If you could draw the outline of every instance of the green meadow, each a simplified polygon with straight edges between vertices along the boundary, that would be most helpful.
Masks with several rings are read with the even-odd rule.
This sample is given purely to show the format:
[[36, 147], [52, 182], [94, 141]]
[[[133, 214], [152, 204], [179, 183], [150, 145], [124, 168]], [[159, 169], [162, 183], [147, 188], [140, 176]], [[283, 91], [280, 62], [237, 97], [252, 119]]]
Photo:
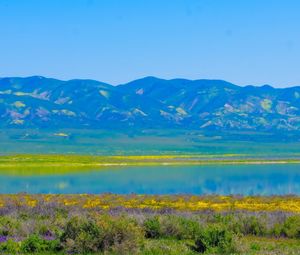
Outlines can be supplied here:
[[0, 136], [1, 143], [0, 150], [0, 154], [68, 154], [91, 155], [180, 155], [200, 155], [211, 155], [234, 154], [253, 156], [259, 155], [266, 157], [272, 156], [281, 157], [296, 157], [300, 155], [300, 142], [298, 136], [292, 132], [286, 133], [232, 132], [222, 133], [222, 135], [216, 131], [206, 132], [187, 130], [145, 130], [117, 131], [93, 130], [89, 129], [83, 130], [64, 129], [60, 130], [20, 129], [0, 129]]
[[279, 164], [300, 164], [300, 160], [296, 158], [283, 158], [253, 157], [250, 155], [229, 154], [211, 155], [187, 155], [153, 155], [135, 156], [131, 155], [123, 156], [100, 156], [78, 155], [67, 155], [45, 154], [18, 154], [14, 155], [4, 155], [0, 156], [0, 169], [1, 173], [15, 173], [31, 175], [36, 172], [41, 174], [58, 173], [64, 173], [88, 170], [92, 168], [100, 170], [118, 166], [165, 166], [214, 165], [234, 165]]

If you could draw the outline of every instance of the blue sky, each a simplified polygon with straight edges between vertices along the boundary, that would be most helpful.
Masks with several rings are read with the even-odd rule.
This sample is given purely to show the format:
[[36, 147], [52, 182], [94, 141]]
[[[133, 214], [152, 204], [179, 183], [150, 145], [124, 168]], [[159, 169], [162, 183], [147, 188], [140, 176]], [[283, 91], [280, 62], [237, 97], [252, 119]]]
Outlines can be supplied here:
[[180, 78], [198, 79], [202, 78], [227, 80], [241, 85], [252, 84], [269, 84], [279, 87], [300, 85], [300, 1], [294, 0], [93, 0], [0, 0], [0, 76], [20, 76], [41, 75], [63, 79], [80, 78], [96, 79], [113, 84], [118, 84], [149, 75], [165, 78]]

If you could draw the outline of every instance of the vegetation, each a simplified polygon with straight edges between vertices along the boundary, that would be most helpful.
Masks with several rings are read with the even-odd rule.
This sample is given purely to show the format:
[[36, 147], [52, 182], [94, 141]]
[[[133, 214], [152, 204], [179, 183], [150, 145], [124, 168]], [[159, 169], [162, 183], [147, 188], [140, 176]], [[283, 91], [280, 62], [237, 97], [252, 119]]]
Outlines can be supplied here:
[[[300, 214], [286, 211], [267, 211], [263, 210], [249, 211], [232, 209], [221, 211], [208, 210], [196, 211], [190, 210], [156, 209], [152, 207], [144, 208], [113, 207], [105, 209], [101, 207], [83, 207], [79, 204], [67, 205], [58, 201], [65, 196], [35, 195], [20, 195], [2, 195], [1, 200], [5, 201], [0, 208], [0, 253], [5, 254], [143, 254], [147, 255], [166, 254], [174, 255], [185, 254], [193, 255], [201, 254], [297, 254], [300, 248]], [[78, 201], [85, 199], [86, 195], [70, 196]], [[273, 198], [259, 198], [267, 201]], [[234, 200], [249, 198], [230, 198]], [[121, 199], [117, 195], [115, 199]], [[131, 199], [135, 199], [134, 195]]]
[[21, 206], [24, 207], [42, 207], [46, 205], [53, 205], [69, 207], [73, 210], [80, 208], [88, 209], [113, 210], [117, 208], [132, 209], [163, 211], [186, 211], [193, 212], [208, 211], [223, 212], [246, 211], [254, 212], [263, 211], [274, 212], [279, 211], [293, 213], [300, 213], [300, 196], [271, 196], [267, 197], [257, 196], [221, 196], [211, 195], [203, 196], [159, 195], [122, 195], [110, 194], [92, 195], [88, 194], [72, 195], [63, 195], [59, 194], [55, 195], [50, 194], [38, 195], [19, 194], [5, 195], [0, 195], [0, 208], [15, 207]]
[[[96, 81], [86, 80], [77, 80], [63, 81], [37, 76], [25, 78], [6, 78], [0, 79], [1, 85], [0, 92], [1, 106], [0, 111], [1, 117], [0, 126], [7, 128], [17, 128], [25, 130], [29, 128], [37, 129], [70, 127], [74, 128], [115, 129], [130, 129], [134, 134], [135, 129], [155, 128], [172, 129], [199, 129], [207, 131], [214, 130], [218, 131], [218, 136], [222, 135], [228, 131], [263, 132], [286, 133], [286, 131], [299, 132], [299, 119], [300, 111], [298, 102], [300, 89], [296, 87], [277, 89], [269, 86], [255, 87], [240, 87], [222, 80], [185, 80], [181, 79], [165, 80], [153, 77], [148, 77], [130, 82], [121, 86], [113, 86]], [[67, 133], [61, 137], [68, 137]], [[62, 132], [55, 132], [56, 135]]]
[[223, 132], [221, 136], [219, 131], [188, 130], [168, 129], [154, 129], [156, 130], [135, 128], [116, 130], [115, 126], [112, 131], [100, 129], [34, 129], [27, 128], [25, 129], [0, 129], [0, 139], [1, 141], [0, 154], [22, 154], [26, 153], [39, 154], [43, 154], [47, 153], [52, 154], [103, 155], [208, 155], [237, 154], [252, 156], [259, 155], [264, 158], [271, 156], [287, 158], [300, 156], [300, 149], [299, 134], [293, 131], [272, 133], [268, 132], [233, 131]]
[[203, 155], [199, 154], [192, 155], [159, 155], [129, 156], [99, 156], [77, 155], [51, 155], [47, 154], [43, 155], [25, 154], [17, 155], [0, 156], [0, 171], [9, 175], [15, 174], [19, 175], [36, 173], [41, 174], [45, 173], [46, 174], [53, 172], [58, 173], [63, 173], [88, 170], [91, 168], [100, 169], [106, 169], [107, 167], [122, 166], [140, 166], [163, 165], [191, 165], [224, 164], [300, 164], [300, 160], [294, 157], [286, 158], [268, 157], [270, 158], [258, 157], [254, 157], [250, 155], [236, 154]]

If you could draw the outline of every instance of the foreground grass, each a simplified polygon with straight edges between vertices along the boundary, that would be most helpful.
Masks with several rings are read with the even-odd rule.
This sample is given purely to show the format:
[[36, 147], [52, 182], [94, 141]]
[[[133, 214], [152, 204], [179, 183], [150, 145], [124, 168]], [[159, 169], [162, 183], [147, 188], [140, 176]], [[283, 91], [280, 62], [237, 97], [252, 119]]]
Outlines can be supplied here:
[[[0, 208], [0, 254], [9, 254], [112, 254], [171, 255], [222, 254], [260, 255], [298, 255], [300, 250], [300, 214], [295, 212], [276, 210], [244, 210], [232, 209], [219, 211], [211, 210], [194, 211], [187, 209], [155, 209], [150, 206], [146, 208], [138, 208], [119, 206], [105, 209], [99, 206], [85, 207], [78, 204], [66, 205], [58, 200], [65, 196], [54, 196], [48, 201], [49, 196], [37, 195], [33, 196], [18, 194], [20, 195], [2, 195], [1, 199], [6, 201]], [[217, 201], [218, 197], [201, 197], [205, 200]], [[73, 195], [80, 200], [88, 195]], [[250, 198], [230, 198], [235, 201], [239, 199], [248, 199]], [[127, 201], [136, 198], [127, 196]], [[265, 197], [263, 201], [269, 201], [270, 197]], [[176, 196], [172, 196], [167, 199], [176, 199]]]
[[[241, 237], [239, 240], [240, 250], [239, 254], [246, 255], [298, 255], [300, 247], [300, 241], [299, 240], [283, 238], [279, 239], [260, 237], [250, 236], [248, 237]], [[199, 255], [199, 252], [194, 251], [190, 248], [194, 243], [190, 240], [185, 240], [163, 239], [149, 239], [145, 241], [145, 242], [143, 247], [138, 254], [143, 255]], [[40, 255], [65, 254], [60, 252], [55, 253], [48, 252], [44, 253], [35, 253], [36, 255]], [[111, 252], [105, 252], [106, 255], [115, 255], [115, 253]], [[93, 253], [101, 255], [105, 253]], [[209, 255], [209, 252], [205, 253]]]
[[[300, 248], [300, 240], [290, 239], [284, 238], [278, 239], [272, 238], [249, 236], [241, 237], [238, 241], [239, 252], [238, 250], [235, 254], [250, 255], [278, 255], [276, 254], [285, 255], [298, 255]], [[199, 253], [190, 249], [194, 245], [190, 240], [185, 240], [159, 239], [161, 240], [148, 240], [140, 254], [145, 255], [195, 255], [199, 254]], [[205, 254], [213, 254], [208, 252]]]
[[275, 238], [257, 237], [253, 236], [249, 236], [240, 239], [240, 247], [241, 253], [247, 255], [247, 254], [252, 255], [273, 255], [277, 254], [284, 255], [295, 255], [299, 254], [300, 248], [300, 241], [299, 239]]

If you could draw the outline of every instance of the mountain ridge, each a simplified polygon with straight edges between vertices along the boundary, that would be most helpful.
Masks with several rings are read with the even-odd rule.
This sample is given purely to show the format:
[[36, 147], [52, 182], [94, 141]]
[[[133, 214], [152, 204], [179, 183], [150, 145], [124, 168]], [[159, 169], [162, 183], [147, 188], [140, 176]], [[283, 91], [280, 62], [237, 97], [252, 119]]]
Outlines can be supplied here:
[[80, 81], [86, 81], [97, 82], [109, 85], [115, 87], [125, 85], [130, 83], [134, 81], [137, 81], [147, 79], [154, 79], [166, 81], [186, 81], [190, 82], [205, 81], [217, 81], [229, 83], [233, 85], [241, 88], [251, 86], [251, 87], [260, 88], [265, 86], [270, 87], [275, 89], [279, 89], [300, 88], [300, 85], [296, 85], [285, 87], [276, 87], [269, 84], [256, 84], [258, 85], [250, 84], [240, 85], [221, 79], [212, 79], [204, 78], [200, 79], [176, 78], [169, 78], [171, 79], [157, 77], [155, 76], [146, 76], [130, 81], [123, 83], [115, 84], [115, 85], [105, 82], [94, 79], [88, 78], [80, 78], [62, 79], [44, 76], [42, 75], [33, 75], [29, 76], [14, 76], [0, 77], [0, 81], [4, 79], [29, 79], [33, 78], [38, 79], [44, 79], [53, 80], [61, 82]]
[[233, 130], [276, 131], [281, 130], [300, 131], [300, 86], [285, 88], [275, 88], [269, 85], [255, 86], [251, 85], [241, 86], [222, 80], [213, 80], [205, 79], [191, 80], [179, 78], [168, 80], [150, 76], [114, 86], [107, 83], [89, 79], [74, 79], [65, 81], [41, 76], [23, 77], [8, 77], [0, 78], [0, 128], [26, 128], [30, 127], [43, 128], [61, 128], [65, 127], [78, 128], [121, 128], [163, 128], [168, 129], [175, 128], [213, 130]]

